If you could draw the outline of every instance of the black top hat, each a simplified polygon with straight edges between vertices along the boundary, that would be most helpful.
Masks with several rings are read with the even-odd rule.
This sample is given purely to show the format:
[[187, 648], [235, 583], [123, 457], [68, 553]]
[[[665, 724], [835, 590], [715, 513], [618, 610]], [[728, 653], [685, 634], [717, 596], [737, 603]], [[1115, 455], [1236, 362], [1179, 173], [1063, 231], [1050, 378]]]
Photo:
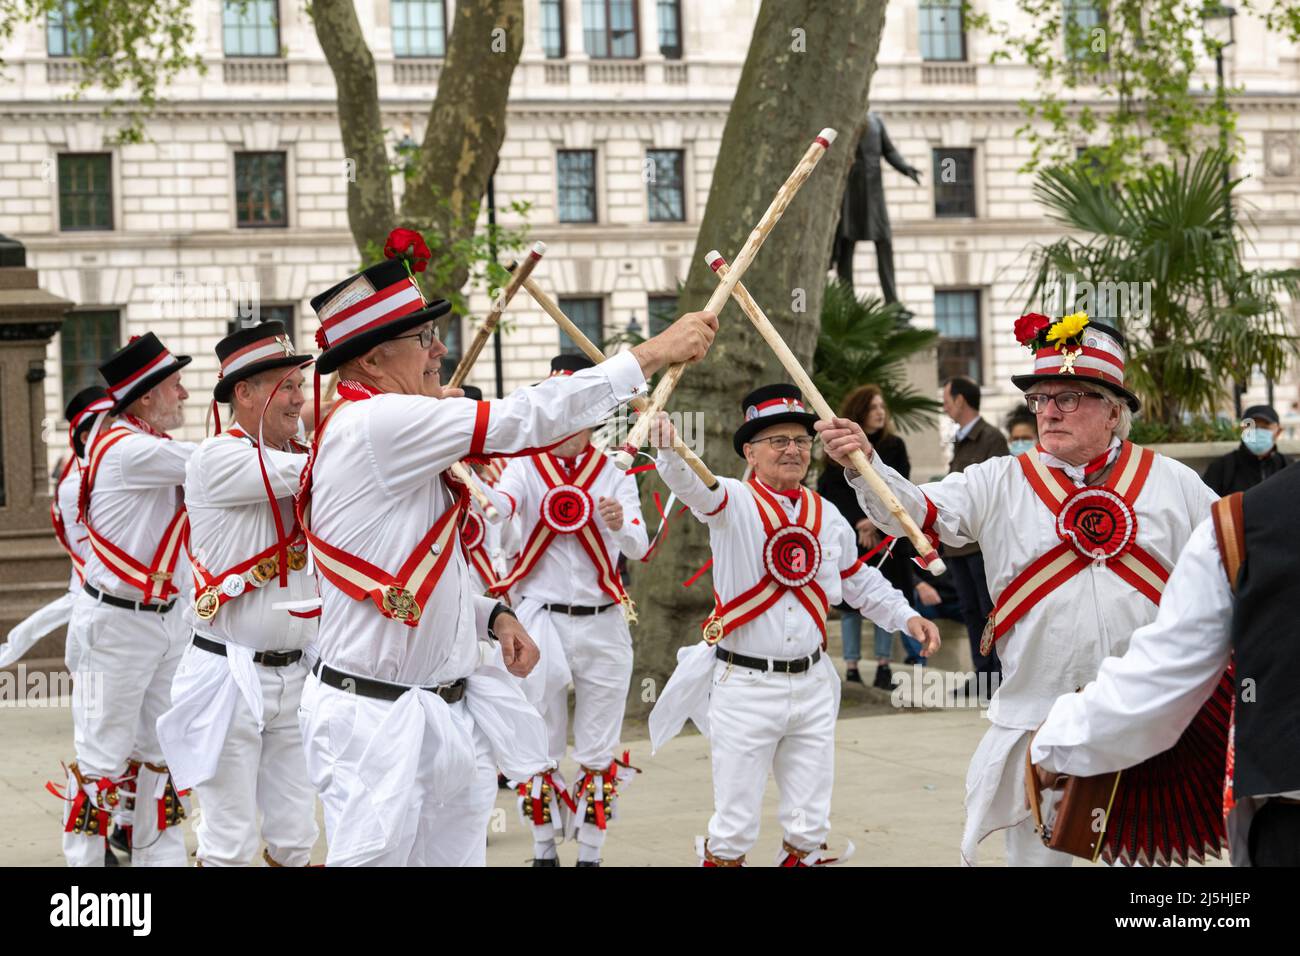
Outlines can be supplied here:
[[231, 402], [234, 387], [237, 383], [261, 372], [273, 369], [307, 365], [313, 360], [312, 356], [295, 354], [293, 345], [282, 322], [275, 320], [268, 320], [257, 325], [240, 329], [222, 339], [214, 348], [221, 367], [213, 393], [217, 402]]
[[578, 371], [595, 367], [595, 363], [582, 354], [572, 353], [563, 353], [552, 358], [550, 365], [551, 376], [558, 375], [570, 375]]
[[83, 443], [86, 432], [92, 427], [96, 413], [109, 411], [112, 401], [106, 389], [98, 385], [85, 388], [76, 393], [69, 402], [65, 410], [65, 418], [70, 424], [70, 435], [74, 449], [80, 458], [84, 455]]
[[310, 301], [322, 324], [315, 341], [322, 350], [315, 366], [320, 374], [332, 373], [344, 362], [364, 354], [380, 343], [446, 314], [452, 306], [444, 299], [426, 303], [420, 290], [401, 259], [391, 259], [368, 268], [337, 284]]
[[[1056, 324], [1044, 324], [1033, 339], [1022, 342], [1034, 355], [1034, 372], [1012, 376], [1012, 383], [1024, 393], [1037, 382], [1050, 381], [1077, 383], [1089, 380], [1107, 388], [1123, 399], [1134, 413], [1140, 409], [1140, 400], [1125, 384], [1126, 343], [1122, 334], [1113, 327], [1088, 320], [1076, 334], [1057, 344], [1048, 343], [1047, 336]], [[1043, 315], [1043, 322], [1051, 322]]]
[[800, 388], [791, 384], [774, 384], [757, 388], [748, 394], [741, 402], [745, 420], [733, 437], [733, 446], [737, 454], [744, 458], [743, 446], [762, 430], [777, 424], [796, 423], [805, 426], [810, 435], [814, 433], [813, 425], [817, 420], [817, 416], [807, 411], [803, 403]]
[[477, 401], [483, 401], [483, 392], [479, 387], [470, 385], [461, 386], [464, 393], [464, 397], [470, 399]]
[[153, 332], [147, 332], [142, 335], [132, 337], [128, 343], [98, 367], [108, 386], [107, 391], [115, 403], [110, 412], [115, 415], [120, 414], [137, 399], [161, 382], [191, 362], [191, 357], [186, 355], [172, 355]]

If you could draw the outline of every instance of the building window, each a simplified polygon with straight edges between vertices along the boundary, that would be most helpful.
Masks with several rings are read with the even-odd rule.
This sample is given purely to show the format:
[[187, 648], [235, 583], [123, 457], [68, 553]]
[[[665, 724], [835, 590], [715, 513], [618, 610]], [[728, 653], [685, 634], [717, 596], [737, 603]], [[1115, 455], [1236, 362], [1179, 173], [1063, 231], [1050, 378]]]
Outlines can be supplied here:
[[[603, 302], [602, 298], [572, 298], [560, 297], [559, 302], [560, 308], [596, 347], [604, 350]], [[559, 335], [560, 354], [585, 354], [567, 334], [560, 330]]]
[[440, 58], [446, 55], [446, 24], [444, 0], [392, 0], [392, 22], [394, 53], [396, 57], [411, 57]]
[[928, 61], [966, 61], [964, 25], [961, 0], [922, 0], [919, 10], [920, 16], [920, 40], [922, 59]]
[[978, 383], [982, 381], [980, 322], [980, 294], [978, 290], [935, 291], [936, 330], [939, 335], [938, 349], [938, 374], [940, 383], [957, 375], [965, 376]]
[[562, 150], [557, 153], [558, 175], [558, 217], [560, 222], [595, 222], [597, 217], [596, 174], [595, 176], [596, 158], [594, 150]]
[[224, 52], [227, 57], [280, 57], [279, 21], [277, 0], [225, 0], [223, 18]]
[[242, 328], [247, 328], [269, 321], [278, 321], [283, 324], [291, 341], [298, 350], [300, 345], [296, 334], [295, 309], [292, 304], [267, 305], [255, 302], [239, 303], [241, 313], [227, 323], [227, 334], [232, 334]]
[[974, 178], [974, 149], [969, 148], [933, 149], [933, 170], [936, 217], [974, 217], [976, 213]]
[[120, 316], [117, 310], [99, 311], [74, 311], [66, 316], [60, 332], [61, 370], [64, 406], [81, 389], [94, 385], [103, 386], [104, 382], [98, 370], [100, 365], [120, 347]]
[[684, 155], [682, 150], [648, 150], [646, 168], [648, 178], [647, 187], [648, 217], [651, 222], [670, 221], [686, 221], [683, 177]]
[[248, 152], [235, 154], [236, 226], [246, 228], [287, 226], [287, 193], [286, 154], [282, 152]]
[[449, 318], [445, 329], [441, 332], [443, 344], [447, 347], [448, 351], [442, 360], [440, 376], [441, 384], [446, 385], [460, 362], [463, 348], [462, 341], [461, 317], [453, 313]]
[[58, 156], [59, 207], [60, 229], [66, 231], [111, 230], [113, 226], [111, 167], [111, 154], [103, 153], [84, 154], [63, 153]]
[[548, 59], [564, 59], [566, 54], [565, 30], [563, 0], [541, 0], [541, 37], [544, 54]]
[[676, 294], [649, 295], [647, 312], [649, 320], [649, 325], [647, 337], [652, 337], [661, 333], [673, 322], [677, 319], [678, 298]]
[[679, 0], [657, 0], [659, 43], [660, 53], [667, 59], [682, 59], [682, 50], [681, 10]]
[[84, 54], [89, 46], [93, 33], [90, 24], [79, 24], [75, 22], [78, 10], [77, 0], [60, 0], [57, 5], [47, 13], [47, 52], [50, 57], [64, 57]]
[[1106, 59], [1107, 55], [1104, 35], [1099, 35], [1098, 30], [1104, 31], [1105, 23], [1105, 11], [1097, 0], [1063, 0], [1063, 20], [1064, 46], [1068, 59], [1075, 61], [1085, 60], [1094, 53], [1093, 47], [1094, 41], [1101, 40], [1103, 44], [1095, 52]]
[[637, 30], [637, 17], [636, 0], [582, 0], [585, 51], [591, 58], [617, 58], [634, 59], [639, 57], [639, 38]]

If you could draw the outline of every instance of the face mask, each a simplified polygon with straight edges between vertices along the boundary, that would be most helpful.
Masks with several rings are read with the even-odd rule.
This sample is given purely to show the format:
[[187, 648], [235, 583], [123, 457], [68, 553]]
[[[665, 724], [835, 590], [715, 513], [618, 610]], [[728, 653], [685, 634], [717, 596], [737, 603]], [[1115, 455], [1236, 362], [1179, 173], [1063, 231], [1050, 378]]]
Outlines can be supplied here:
[[1257, 455], [1267, 454], [1274, 447], [1274, 436], [1272, 432], [1266, 429], [1256, 427], [1244, 430], [1242, 441], [1251, 452]]
[[1009, 447], [1010, 453], [1015, 456], [1026, 453], [1034, 449], [1036, 445], [1035, 441], [1031, 439], [1018, 439], [1010, 442]]

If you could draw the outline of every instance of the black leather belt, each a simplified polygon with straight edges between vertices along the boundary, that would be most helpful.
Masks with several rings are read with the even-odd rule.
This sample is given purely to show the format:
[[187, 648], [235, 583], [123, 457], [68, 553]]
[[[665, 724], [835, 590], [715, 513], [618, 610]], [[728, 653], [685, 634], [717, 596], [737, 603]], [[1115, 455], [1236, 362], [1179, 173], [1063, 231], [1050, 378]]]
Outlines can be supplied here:
[[83, 591], [96, 600], [113, 607], [130, 610], [165, 614], [173, 608], [176, 602], [174, 600], [165, 604], [159, 604], [129, 601], [100, 591], [88, 583], [83, 583]]
[[[290, 665], [300, 660], [304, 654], [301, 649], [287, 651], [266, 651], [254, 653], [253, 658], [254, 663], [270, 667], [281, 667]], [[196, 633], [192, 633], [192, 644], [203, 650], [222, 656], [227, 656], [227, 650], [224, 643], [208, 639]]]
[[[394, 701], [411, 688], [410, 686], [353, 675], [337, 670], [318, 660], [312, 672], [326, 685], [366, 697]], [[467, 679], [461, 678], [447, 685], [435, 686], [427, 686], [418, 688], [436, 694], [449, 704], [458, 702], [463, 698]]]
[[599, 607], [583, 606], [573, 606], [561, 604], [547, 604], [543, 605], [546, 610], [573, 616], [583, 616], [594, 615], [616, 606], [613, 602]]
[[803, 673], [820, 660], [821, 650], [817, 650], [809, 657], [792, 660], [772, 660], [765, 658], [758, 658], [735, 654], [720, 647], [716, 649], [716, 657], [726, 663], [763, 671], [770, 670], [777, 673]]

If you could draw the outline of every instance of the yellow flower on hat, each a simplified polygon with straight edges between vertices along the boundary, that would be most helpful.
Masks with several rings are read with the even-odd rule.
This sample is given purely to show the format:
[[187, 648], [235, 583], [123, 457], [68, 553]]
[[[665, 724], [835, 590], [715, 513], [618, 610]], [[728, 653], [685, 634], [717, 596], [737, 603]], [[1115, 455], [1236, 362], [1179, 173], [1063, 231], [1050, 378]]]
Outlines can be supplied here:
[[1050, 344], [1054, 343], [1058, 352], [1066, 343], [1070, 339], [1078, 336], [1089, 323], [1089, 319], [1086, 313], [1081, 311], [1064, 317], [1050, 328], [1045, 339]]

